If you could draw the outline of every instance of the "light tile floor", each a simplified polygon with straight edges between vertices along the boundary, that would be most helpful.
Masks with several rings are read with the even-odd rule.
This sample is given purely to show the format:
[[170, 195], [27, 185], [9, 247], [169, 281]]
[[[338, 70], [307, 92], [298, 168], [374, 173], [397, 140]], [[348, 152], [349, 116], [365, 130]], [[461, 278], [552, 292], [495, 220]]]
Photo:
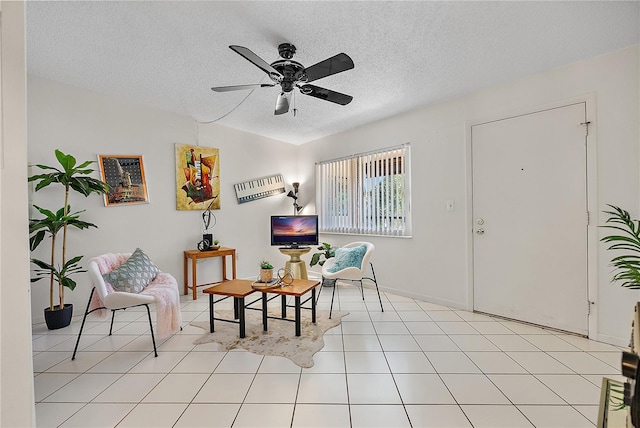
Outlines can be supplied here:
[[[193, 341], [204, 331], [188, 324], [194, 320], [208, 320], [208, 298], [202, 295], [195, 302], [188, 296], [182, 296], [183, 331], [157, 344], [159, 356], [154, 359], [145, 308], [117, 312], [113, 336], [106, 336], [110, 321], [89, 317], [75, 362], [70, 360], [81, 320], [78, 316], [68, 328], [49, 332], [44, 325], [33, 326], [33, 354], [37, 426], [88, 427], [515, 427], [593, 427], [597, 421], [600, 383], [603, 376], [620, 380], [620, 348], [571, 335], [383, 293], [383, 313], [374, 290], [366, 289], [364, 304], [358, 288], [344, 283], [338, 289], [334, 310], [349, 311], [342, 324], [325, 334], [325, 346], [314, 358], [315, 366], [304, 370], [284, 358], [259, 356], [243, 351], [220, 352], [216, 344], [194, 345]], [[320, 294], [319, 309], [328, 309], [331, 292]]]

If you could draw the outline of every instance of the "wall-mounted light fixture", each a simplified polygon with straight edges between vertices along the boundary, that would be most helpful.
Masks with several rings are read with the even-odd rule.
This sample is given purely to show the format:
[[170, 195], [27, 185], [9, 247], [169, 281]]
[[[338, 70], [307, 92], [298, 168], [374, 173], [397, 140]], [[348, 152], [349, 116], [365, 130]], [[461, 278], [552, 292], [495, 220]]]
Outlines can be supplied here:
[[294, 209], [293, 211], [294, 215], [298, 215], [302, 209], [305, 207], [298, 205], [297, 201], [298, 199], [298, 192], [300, 183], [295, 181], [292, 185], [294, 190], [288, 192], [287, 196], [292, 198], [293, 200], [293, 205]]

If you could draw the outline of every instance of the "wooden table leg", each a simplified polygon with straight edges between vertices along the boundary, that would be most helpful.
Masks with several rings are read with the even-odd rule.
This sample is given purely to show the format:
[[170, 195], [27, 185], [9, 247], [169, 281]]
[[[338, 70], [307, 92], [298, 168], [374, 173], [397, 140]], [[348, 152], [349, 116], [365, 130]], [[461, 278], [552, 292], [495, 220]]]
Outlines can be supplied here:
[[236, 279], [236, 256], [235, 251], [234, 251], [231, 256], [232, 256], [232, 278], [235, 279]]
[[192, 278], [193, 296], [193, 300], [197, 300], [197, 273], [196, 275], [197, 270], [196, 266], [197, 264], [197, 260], [196, 258], [192, 258]]
[[183, 263], [184, 273], [183, 277], [184, 283], [184, 293], [182, 294], [187, 295], [188, 293], [188, 258], [185, 253], [183, 259]]
[[226, 256], [222, 256], [222, 280], [225, 281], [229, 279], [227, 279], [226, 268]]

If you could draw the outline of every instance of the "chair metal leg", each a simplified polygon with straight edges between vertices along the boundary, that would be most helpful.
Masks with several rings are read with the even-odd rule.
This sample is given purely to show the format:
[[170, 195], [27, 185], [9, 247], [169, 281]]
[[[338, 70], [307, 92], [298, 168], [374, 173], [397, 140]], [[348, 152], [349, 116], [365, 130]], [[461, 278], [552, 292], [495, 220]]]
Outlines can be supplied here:
[[363, 284], [362, 280], [363, 279], [359, 280], [360, 284], [361, 293], [363, 301], [365, 300], [363, 289]]
[[110, 336], [112, 335], [112, 331], [114, 320], [115, 314], [115, 310], [112, 310], [112, 316], [110, 328], [109, 335]]
[[335, 294], [337, 287], [337, 280], [334, 284], [334, 286], [332, 294], [330, 309], [329, 319], [331, 319], [332, 314], [332, 310], [334, 301]]
[[81, 326], [75, 346], [74, 351], [72, 356], [72, 360], [75, 360], [75, 358], [79, 344], [81, 335], [85, 324], [86, 318], [89, 312], [89, 309], [91, 302], [94, 291], [95, 293], [95, 288], [93, 288], [90, 295], [89, 299], [83, 318]]
[[384, 310], [381, 299], [379, 290], [375, 273], [373, 266], [373, 265], [370, 261], [370, 264], [373, 276], [373, 281], [376, 287], [376, 291], [377, 291], [381, 308], [381, 311], [384, 312]]
[[321, 277], [321, 282], [316, 298], [316, 305], [318, 301], [319, 300], [320, 294], [323, 288], [324, 284], [324, 277]]
[[158, 355], [157, 352], [155, 339], [154, 337], [153, 326], [151, 318], [150, 311], [148, 304], [143, 305], [146, 307], [148, 315], [148, 317], [150, 325], [150, 329], [153, 345], [155, 357], [159, 356]]

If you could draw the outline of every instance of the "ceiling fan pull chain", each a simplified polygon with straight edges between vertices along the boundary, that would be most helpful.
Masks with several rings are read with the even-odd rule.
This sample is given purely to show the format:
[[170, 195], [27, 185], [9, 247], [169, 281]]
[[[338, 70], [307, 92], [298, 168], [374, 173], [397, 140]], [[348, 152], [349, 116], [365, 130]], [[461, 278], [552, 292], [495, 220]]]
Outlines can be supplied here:
[[295, 90], [292, 95], [293, 97], [293, 114], [295, 118], [296, 116], [297, 111], [296, 104], [296, 97]]

